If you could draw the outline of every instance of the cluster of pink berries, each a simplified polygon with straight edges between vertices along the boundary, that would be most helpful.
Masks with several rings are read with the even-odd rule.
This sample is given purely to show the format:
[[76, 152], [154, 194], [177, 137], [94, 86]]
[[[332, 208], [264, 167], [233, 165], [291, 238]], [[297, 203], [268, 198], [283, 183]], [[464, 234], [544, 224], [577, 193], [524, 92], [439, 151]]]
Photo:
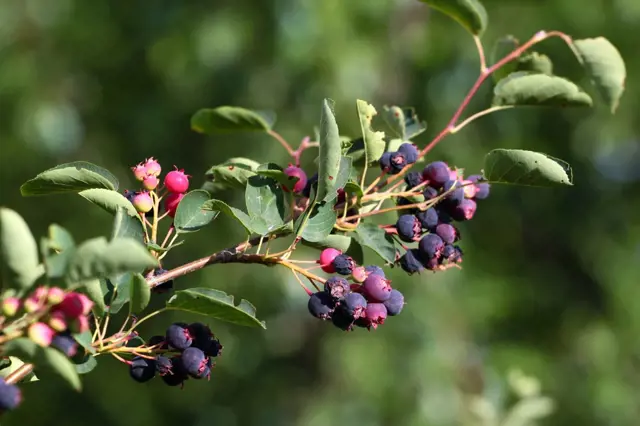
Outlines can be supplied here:
[[[125, 190], [124, 195], [134, 206], [139, 213], [146, 214], [152, 211], [155, 205], [151, 192], [157, 191], [160, 181], [159, 177], [162, 170], [161, 165], [152, 156], [143, 162], [131, 168], [136, 179], [142, 183], [142, 189], [139, 191], [133, 191]], [[164, 209], [170, 217], [174, 217], [179, 204], [189, 187], [189, 175], [185, 175], [184, 170], [176, 168], [165, 175], [163, 183], [163, 188], [169, 192], [164, 199]]]

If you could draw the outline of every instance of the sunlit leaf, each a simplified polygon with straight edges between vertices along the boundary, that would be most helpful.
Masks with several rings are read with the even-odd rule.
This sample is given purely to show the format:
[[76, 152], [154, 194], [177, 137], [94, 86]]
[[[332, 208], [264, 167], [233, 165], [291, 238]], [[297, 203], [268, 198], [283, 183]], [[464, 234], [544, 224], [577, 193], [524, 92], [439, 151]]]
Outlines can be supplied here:
[[588, 95], [572, 82], [560, 77], [528, 72], [515, 72], [500, 81], [494, 89], [493, 105], [498, 106], [506, 105], [523, 106], [592, 106], [592, 100]]
[[239, 131], [267, 131], [271, 129], [274, 119], [273, 114], [264, 115], [263, 113], [239, 107], [231, 106], [220, 106], [220, 107], [208, 109], [202, 109], [196, 112], [191, 119], [191, 129], [197, 132], [208, 134], [236, 132]]
[[105, 169], [88, 162], [79, 161], [70, 163], [62, 164], [39, 174], [21, 186], [20, 190], [23, 196], [30, 196], [77, 192], [88, 189], [95, 188], [100, 188], [110, 190], [118, 190], [118, 179], [111, 173]]
[[485, 156], [484, 169], [484, 175], [487, 180], [497, 183], [505, 183], [532, 186], [572, 185], [572, 170], [568, 163], [542, 153], [524, 150], [510, 149], [494, 149]]
[[477, 0], [419, 0], [438, 10], [448, 15], [457, 21], [471, 33], [475, 35], [481, 35], [486, 28], [488, 21], [488, 15], [483, 5]]

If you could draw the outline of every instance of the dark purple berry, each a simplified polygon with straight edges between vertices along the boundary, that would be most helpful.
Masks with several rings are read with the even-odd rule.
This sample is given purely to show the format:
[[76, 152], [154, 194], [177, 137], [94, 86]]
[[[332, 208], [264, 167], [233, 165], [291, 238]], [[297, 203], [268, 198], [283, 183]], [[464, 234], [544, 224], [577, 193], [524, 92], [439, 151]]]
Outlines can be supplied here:
[[[416, 203], [406, 198], [398, 197], [396, 204], [398, 206], [404, 206], [414, 204]], [[408, 213], [413, 214], [419, 211], [417, 208], [412, 208], [408, 209], [403, 209], [402, 212], [404, 213]]]
[[425, 199], [425, 201], [431, 200], [435, 198], [439, 195], [439, 191], [431, 186], [426, 186], [423, 191], [423, 195]]
[[396, 228], [398, 235], [403, 241], [410, 242], [414, 241], [419, 238], [422, 232], [422, 226], [420, 222], [416, 216], [408, 214], [404, 214], [399, 217], [396, 223]]
[[318, 179], [318, 173], [316, 173], [308, 179], [306, 184], [303, 190], [302, 191], [302, 195], [305, 197], [309, 198], [311, 195], [311, 191], [312, 187], [317, 185]]
[[308, 306], [308, 310], [314, 317], [325, 320], [330, 318], [335, 308], [335, 299], [329, 294], [325, 292], [318, 292], [313, 294], [309, 297]]
[[389, 173], [394, 175], [399, 173], [408, 163], [405, 156], [402, 152], [395, 152], [391, 154], [390, 162], [390, 166]]
[[490, 190], [490, 184], [487, 182], [482, 182], [485, 178], [481, 175], [471, 175], [466, 179], [475, 183], [476, 190], [475, 199], [485, 199], [489, 196]]
[[338, 328], [345, 331], [350, 331], [353, 327], [354, 319], [344, 308], [340, 307], [339, 309], [336, 309], [331, 318], [334, 325]]
[[155, 376], [156, 370], [155, 360], [138, 357], [133, 358], [130, 364], [130, 376], [136, 381], [142, 383], [146, 382], [150, 380]]
[[188, 379], [188, 375], [186, 371], [181, 367], [180, 357], [179, 355], [171, 358], [170, 359], [171, 362], [170, 373], [161, 376], [162, 380], [169, 386], [177, 386], [182, 385], [184, 381]]
[[174, 323], [167, 329], [165, 338], [168, 344], [172, 347], [179, 350], [183, 350], [191, 346], [193, 342], [193, 336], [191, 336], [188, 329], [188, 325], [183, 323]]
[[209, 360], [201, 349], [190, 347], [183, 351], [180, 357], [180, 362], [182, 369], [188, 373], [192, 378], [201, 378], [206, 376], [209, 371], [209, 367], [208, 366]]
[[350, 286], [347, 280], [338, 276], [334, 276], [326, 280], [324, 287], [324, 291], [329, 294], [336, 299], [341, 299], [345, 297], [350, 291]]
[[440, 258], [436, 256], [435, 256], [423, 262], [425, 269], [433, 271], [433, 270], [437, 269], [440, 264]]
[[[163, 283], [152, 288], [152, 292], [158, 294], [164, 293], [169, 291], [173, 289], [173, 285], [174, 281], [173, 280], [169, 280], [169, 281]], [[158, 268], [154, 270], [153, 274], [154, 276], [158, 276], [163, 274], [167, 272], [166, 270], [161, 268]]]
[[344, 254], [340, 254], [334, 258], [332, 263], [333, 267], [338, 274], [345, 275], [350, 275], [356, 265], [353, 259], [349, 256]]
[[0, 377], [0, 413], [1, 413], [15, 409], [21, 402], [22, 398], [21, 390], [15, 385], [6, 383], [4, 378]]
[[423, 178], [421, 173], [417, 172], [410, 172], [405, 175], [405, 176], [404, 180], [407, 185], [407, 189], [409, 190], [423, 183]]
[[399, 314], [402, 310], [405, 303], [403, 294], [397, 290], [393, 288], [389, 299], [383, 303], [387, 310], [387, 314], [390, 316], [395, 316]]
[[172, 372], [172, 362], [169, 358], [162, 355], [158, 355], [155, 360], [156, 369], [157, 373], [163, 376]]
[[399, 262], [402, 269], [409, 274], [419, 273], [425, 268], [420, 258], [420, 254], [418, 249], [410, 249], [400, 258]]
[[73, 357], [77, 353], [78, 345], [76, 341], [70, 334], [65, 332], [65, 333], [55, 335], [51, 341], [51, 345], [62, 352], [68, 357]]
[[444, 247], [444, 243], [441, 237], [435, 234], [428, 234], [423, 236], [419, 243], [419, 248], [422, 258], [425, 259], [439, 258]]
[[363, 291], [368, 301], [373, 302], [383, 302], [389, 299], [392, 288], [389, 283], [391, 282], [385, 278], [381, 277], [377, 275], [370, 275], [364, 282], [362, 286]]
[[223, 347], [220, 342], [219, 340], [214, 338], [210, 342], [208, 346], [204, 351], [206, 356], [211, 357], [217, 357], [222, 351]]
[[439, 214], [435, 208], [431, 207], [424, 211], [421, 211], [416, 215], [422, 227], [427, 230], [433, 230], [438, 225], [439, 221]]
[[437, 189], [442, 187], [450, 178], [450, 174], [451, 170], [447, 164], [441, 161], [437, 161], [429, 164], [425, 167], [423, 171], [423, 175], [424, 179], [429, 181], [429, 185]]
[[454, 246], [450, 244], [446, 244], [442, 252], [441, 263], [445, 262], [456, 263], [460, 263], [462, 260], [462, 251], [459, 246]]
[[391, 157], [393, 153], [391, 152], [386, 152], [380, 157], [379, 162], [381, 170], [385, 171], [389, 171], [391, 168]]
[[188, 331], [193, 340], [191, 346], [198, 348], [204, 351], [208, 348], [213, 337], [213, 334], [208, 326], [201, 323], [197, 322], [189, 325], [188, 327]]
[[419, 156], [419, 152], [415, 145], [409, 142], [400, 145], [397, 152], [404, 154], [407, 164], [412, 164], [416, 162]]
[[455, 206], [459, 205], [461, 201], [465, 199], [464, 189], [457, 180], [448, 180], [443, 186], [443, 193], [445, 193], [444, 199], [447, 205], [451, 206]]
[[470, 199], [464, 199], [460, 204], [450, 210], [451, 217], [457, 221], [463, 221], [472, 219], [476, 211], [477, 206], [476, 202]]
[[368, 324], [368, 327], [375, 329], [380, 325], [384, 324], [388, 314], [387, 309], [383, 303], [369, 303], [365, 312], [365, 318]]
[[166, 341], [165, 336], [155, 335], [150, 338], [147, 343], [148, 346], [152, 346], [159, 345], [159, 349], [168, 349], [168, 345]]
[[451, 244], [459, 239], [459, 235], [457, 230], [453, 225], [442, 223], [436, 226], [435, 233], [443, 240], [445, 244]]
[[385, 274], [383, 270], [383, 269], [376, 265], [370, 265], [365, 267], [365, 271], [367, 274], [367, 276], [372, 274], [374, 275], [378, 275], [384, 278], [385, 278]]
[[357, 319], [364, 316], [364, 311], [367, 305], [367, 302], [364, 296], [358, 293], [349, 293], [341, 303], [341, 309], [344, 309], [352, 318]]

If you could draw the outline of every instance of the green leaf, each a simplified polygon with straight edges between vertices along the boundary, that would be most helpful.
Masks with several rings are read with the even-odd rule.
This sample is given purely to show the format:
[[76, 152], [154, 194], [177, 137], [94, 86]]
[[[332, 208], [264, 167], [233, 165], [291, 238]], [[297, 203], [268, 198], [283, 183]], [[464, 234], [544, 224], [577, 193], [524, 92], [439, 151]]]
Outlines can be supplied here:
[[11, 357], [4, 357], [0, 358], [0, 370], [3, 370], [11, 366], [12, 365], [12, 361]]
[[396, 137], [400, 138], [402, 140], [406, 140], [405, 123], [405, 116], [403, 111], [401, 107], [397, 106], [393, 106], [389, 107], [385, 105], [383, 109], [382, 117]]
[[257, 175], [273, 179], [281, 185], [291, 189], [299, 179], [296, 177], [285, 174], [282, 168], [276, 164], [272, 163], [267, 163], [259, 166], [256, 172]]
[[211, 167], [205, 174], [206, 178], [213, 181], [214, 183], [222, 185], [226, 187], [245, 188], [248, 180], [250, 177], [255, 175], [255, 171], [258, 167], [259, 163], [249, 159], [239, 157], [237, 158], [233, 158], [219, 165]]
[[255, 176], [249, 179], [245, 194], [245, 200], [248, 213], [251, 219], [251, 229], [255, 232], [261, 235], [267, 235], [283, 225], [288, 210], [285, 201], [284, 193], [274, 180], [260, 176]]
[[52, 348], [43, 348], [27, 338], [19, 338], [7, 342], [4, 347], [4, 355], [13, 356], [17, 357], [25, 362], [29, 362], [35, 364], [35, 370], [40, 377], [45, 375], [40, 373], [50, 373], [64, 380], [73, 388], [78, 391], [81, 389], [81, 383], [74, 366], [64, 354], [57, 350]]
[[104, 300], [104, 295], [101, 283], [99, 279], [90, 279], [83, 282], [80, 291], [85, 294], [91, 300], [94, 302], [93, 310], [96, 315], [100, 317], [105, 313], [106, 307]]
[[80, 161], [70, 163], [62, 164], [39, 174], [34, 178], [28, 181], [21, 186], [20, 191], [23, 196], [32, 196], [76, 192], [93, 188], [101, 188], [109, 190], [118, 190], [118, 180], [112, 173], [105, 169], [88, 162]]
[[75, 242], [71, 234], [64, 228], [56, 224], [51, 224], [48, 229], [49, 233], [49, 243], [51, 248], [59, 251], [63, 251], [75, 248]]
[[[133, 280], [133, 274], [129, 272], [110, 276], [107, 282], [107, 291], [105, 291], [105, 300], [109, 301], [108, 311], [112, 314], [118, 313], [123, 306], [130, 301], [130, 290]], [[115, 291], [115, 298], [114, 296]]]
[[394, 242], [390, 235], [388, 234], [376, 224], [370, 223], [363, 223], [356, 228], [356, 238], [359, 243], [372, 249], [387, 262], [394, 263], [396, 259], [396, 251]]
[[132, 216], [136, 216], [137, 212], [133, 204], [117, 191], [100, 188], [93, 188], [95, 189], [90, 189], [79, 192], [78, 194], [87, 200], [100, 207], [109, 213], [115, 215], [119, 208], [126, 210], [127, 213]]
[[[335, 206], [335, 199], [329, 202], [315, 203], [312, 207], [311, 211], [305, 222], [303, 220], [303, 216], [300, 216], [297, 222], [298, 226], [298, 231], [295, 233], [300, 235], [305, 240], [311, 242], [317, 242], [325, 240], [332, 230], [337, 220], [337, 214], [334, 208]], [[303, 227], [301, 233], [299, 227]]]
[[71, 282], [75, 282], [127, 272], [141, 272], [146, 269], [157, 267], [159, 263], [142, 244], [130, 238], [117, 238], [109, 242], [103, 237], [98, 237], [87, 241], [80, 245], [72, 258], [67, 277]]
[[[22, 360], [18, 358], [13, 356], [7, 357], [2, 357], [2, 365], [0, 373], [0, 377], [6, 378], [25, 364]], [[38, 381], [37, 376], [32, 372], [28, 374], [22, 379], [16, 383], [20, 384], [31, 382]]]
[[553, 64], [548, 56], [537, 52], [532, 52], [522, 56], [516, 61], [517, 71], [527, 71], [535, 73], [539, 73], [549, 75], [553, 75]]
[[331, 99], [324, 99], [321, 112], [320, 127], [319, 149], [318, 186], [316, 196], [319, 201], [325, 200], [328, 197], [332, 197], [335, 193], [335, 187], [340, 167], [341, 155], [341, 141], [338, 128], [333, 111], [334, 103]]
[[484, 167], [484, 175], [487, 180], [497, 183], [505, 183], [532, 186], [572, 185], [572, 170], [568, 163], [542, 153], [524, 150], [494, 149], [485, 156]]
[[338, 194], [338, 190], [343, 189], [349, 180], [353, 177], [354, 171], [352, 164], [352, 158], [343, 156], [340, 161], [340, 166], [336, 180], [334, 189], [334, 193], [329, 193], [325, 198], [326, 202], [332, 201], [337, 198]]
[[397, 138], [393, 139], [391, 139], [388, 143], [386, 150], [386, 152], [396, 152], [400, 146], [401, 145], [405, 142], [404, 140]]
[[[512, 52], [520, 45], [519, 41], [511, 35], [503, 36], [495, 42], [490, 57], [490, 64], [495, 64]], [[513, 60], [506, 63], [492, 73], [492, 76], [495, 82], [497, 82], [506, 77], [517, 70], [518, 62]]]
[[357, 100], [357, 110], [364, 142], [366, 164], [371, 164], [379, 160], [385, 149], [384, 132], [376, 132], [372, 130], [371, 125], [372, 119], [377, 113], [376, 109], [365, 101], [361, 100]]
[[80, 346], [84, 348], [88, 352], [92, 354], [96, 353], [96, 349], [92, 345], [92, 331], [86, 331], [82, 333], [73, 333], [72, 336]]
[[202, 109], [196, 112], [191, 119], [191, 129], [197, 132], [208, 134], [225, 133], [243, 131], [267, 131], [271, 129], [270, 117], [266, 116], [262, 113], [244, 108], [231, 106], [222, 106], [212, 109]]
[[159, 253], [164, 253], [170, 251], [170, 250], [183, 244], [185, 240], [183, 240], [170, 245], [172, 246], [164, 247], [164, 248], [159, 245], [155, 243], [147, 243], [146, 245], [149, 250], [151, 250], [155, 251]]
[[56, 279], [64, 277], [67, 271], [68, 265], [75, 251], [75, 243], [70, 233], [65, 229], [53, 223], [49, 228], [48, 237], [42, 238], [40, 246], [44, 265], [49, 279]]
[[116, 210], [112, 230], [111, 239], [126, 237], [128, 237], [140, 242], [144, 242], [144, 232], [142, 222], [139, 215], [136, 213], [133, 214], [125, 208], [119, 207]]
[[446, 14], [457, 21], [471, 33], [479, 36], [483, 33], [487, 26], [488, 20], [487, 12], [479, 0], [419, 0], [429, 5], [429, 6]]
[[8, 208], [0, 207], [0, 280], [4, 288], [11, 288], [19, 291], [26, 290], [31, 286], [38, 275], [39, 260], [38, 257], [38, 246], [27, 224], [21, 216], [16, 212]]
[[129, 304], [131, 313], [138, 313], [143, 311], [149, 303], [151, 296], [151, 290], [144, 277], [140, 274], [134, 274], [130, 289], [130, 300]]
[[318, 241], [312, 242], [307, 240], [303, 240], [302, 244], [312, 247], [321, 249], [328, 248], [334, 248], [343, 252], [347, 251], [353, 242], [353, 238], [345, 235], [332, 234], [327, 236], [323, 239]]
[[612, 113], [615, 113], [624, 90], [626, 75], [626, 69], [624, 61], [618, 50], [610, 41], [603, 37], [575, 40], [573, 42], [574, 50], [589, 76]]
[[178, 205], [173, 223], [177, 233], [195, 232], [207, 225], [217, 217], [217, 213], [210, 210], [205, 210], [201, 207], [210, 199], [210, 194], [206, 191], [198, 189], [187, 193], [182, 199]]
[[592, 106], [592, 99], [577, 86], [570, 81], [560, 77], [534, 73], [522, 72], [515, 72], [500, 81], [494, 89], [493, 106], [507, 105], [522, 106]]
[[358, 203], [359, 203], [361, 198], [364, 194], [363, 190], [357, 182], [353, 181], [348, 181], [345, 185], [344, 189], [347, 195], [356, 195], [358, 199]]
[[224, 202], [220, 200], [215, 199], [211, 199], [204, 204], [202, 208], [206, 210], [210, 210], [223, 213], [232, 218], [236, 220], [244, 227], [248, 234], [254, 233], [251, 227], [252, 219], [244, 212], [236, 208], [232, 207], [228, 205]]
[[221, 291], [207, 288], [193, 288], [185, 290], [177, 291], [167, 302], [167, 308], [199, 314], [240, 325], [266, 328], [265, 323], [257, 319], [255, 315], [255, 307], [248, 301], [242, 299], [238, 305], [234, 305], [234, 297]]
[[95, 357], [90, 355], [84, 357], [83, 361], [74, 365], [77, 373], [83, 375], [81, 374], [86, 374], [90, 372], [97, 367], [97, 361]]

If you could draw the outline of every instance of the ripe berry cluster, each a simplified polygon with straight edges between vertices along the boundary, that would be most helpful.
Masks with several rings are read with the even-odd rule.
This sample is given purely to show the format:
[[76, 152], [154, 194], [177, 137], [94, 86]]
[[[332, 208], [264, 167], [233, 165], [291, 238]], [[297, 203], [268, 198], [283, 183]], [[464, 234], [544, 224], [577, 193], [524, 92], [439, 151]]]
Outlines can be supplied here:
[[398, 151], [394, 152], [387, 152], [383, 154], [379, 161], [380, 166], [382, 170], [390, 174], [394, 175], [399, 173], [408, 165], [414, 164], [417, 160], [419, 156], [419, 152], [414, 144], [406, 142], [399, 146]]
[[[490, 191], [489, 183], [482, 181], [482, 176], [474, 175], [464, 178], [460, 170], [451, 170], [447, 164], [440, 160], [427, 165], [422, 172], [409, 172], [404, 179], [408, 189], [422, 188], [422, 194], [426, 201], [433, 200], [435, 204], [423, 211], [415, 209], [399, 217], [395, 225], [395, 230], [399, 238], [406, 242], [419, 242], [417, 248], [408, 249], [399, 261], [402, 268], [410, 274], [426, 269], [435, 270], [445, 265], [462, 262], [462, 251], [459, 246], [453, 244], [460, 239], [459, 229], [451, 223], [457, 221], [464, 221], [472, 219], [476, 211], [478, 200], [487, 198]], [[401, 204], [409, 201], [401, 200]]]
[[[404, 304], [404, 297], [401, 292], [392, 288], [382, 269], [378, 266], [372, 265], [366, 267], [358, 266], [351, 257], [335, 249], [329, 248], [322, 251], [318, 262], [326, 273], [337, 273], [343, 276], [333, 276], [326, 280], [323, 291], [311, 294], [308, 303], [309, 312], [315, 317], [324, 320], [331, 320], [334, 325], [343, 330], [352, 330], [354, 325], [369, 329], [375, 329], [384, 323], [387, 317], [397, 315], [402, 311]], [[344, 276], [350, 276], [354, 282], [350, 283]]]
[[165, 336], [155, 336], [150, 339], [151, 348], [159, 354], [154, 357], [145, 357], [139, 356], [133, 359], [129, 363], [130, 376], [139, 383], [150, 381], [157, 373], [168, 386], [183, 386], [184, 382], [190, 377], [195, 379], [210, 378], [210, 374], [214, 364], [212, 360], [221, 353], [222, 346], [211, 331], [209, 327], [201, 323], [175, 323], [167, 328]]

